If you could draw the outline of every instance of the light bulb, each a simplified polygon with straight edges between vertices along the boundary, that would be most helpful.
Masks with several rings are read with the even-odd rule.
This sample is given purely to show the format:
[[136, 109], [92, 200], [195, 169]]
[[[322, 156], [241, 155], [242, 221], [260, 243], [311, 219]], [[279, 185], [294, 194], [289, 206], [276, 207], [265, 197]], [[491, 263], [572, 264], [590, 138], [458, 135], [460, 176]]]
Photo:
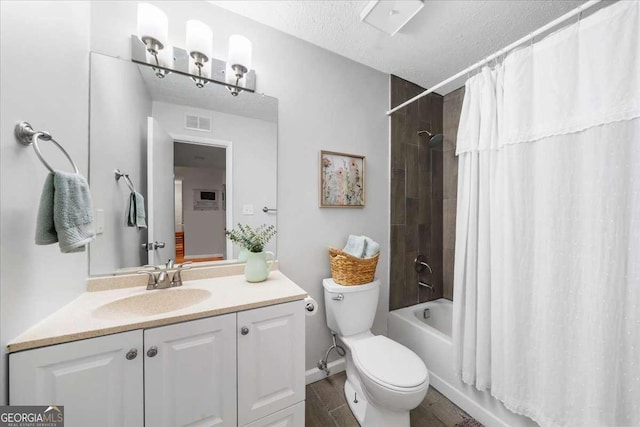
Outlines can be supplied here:
[[201, 63], [207, 62], [211, 56], [213, 41], [213, 37], [211, 29], [207, 25], [200, 21], [196, 20], [188, 20], [186, 26], [186, 48], [192, 58]]
[[251, 70], [252, 44], [246, 37], [239, 35], [232, 35], [229, 39], [229, 52], [227, 61], [236, 74], [243, 75]]
[[168, 38], [168, 17], [162, 10], [148, 3], [138, 3], [137, 30], [138, 36], [152, 53], [158, 53], [167, 44]]

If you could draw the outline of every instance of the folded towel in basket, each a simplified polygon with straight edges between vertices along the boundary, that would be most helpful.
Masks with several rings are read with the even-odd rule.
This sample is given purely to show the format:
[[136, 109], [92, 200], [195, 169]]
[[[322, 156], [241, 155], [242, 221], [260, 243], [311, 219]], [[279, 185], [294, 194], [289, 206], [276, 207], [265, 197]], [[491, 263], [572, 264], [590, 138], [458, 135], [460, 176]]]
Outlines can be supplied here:
[[96, 236], [93, 227], [93, 211], [89, 186], [85, 178], [78, 174], [55, 171], [47, 176], [42, 192], [37, 216], [36, 233], [36, 245], [46, 245], [59, 242], [60, 250], [64, 253], [84, 251], [85, 246]]
[[376, 255], [380, 252], [380, 244], [376, 242], [370, 238], [366, 236], [363, 236], [365, 240], [366, 244], [365, 247], [365, 251], [363, 255], [363, 258], [370, 258]]
[[364, 254], [366, 242], [364, 236], [349, 235], [348, 240], [346, 245], [342, 251], [351, 255], [355, 257], [362, 258]]

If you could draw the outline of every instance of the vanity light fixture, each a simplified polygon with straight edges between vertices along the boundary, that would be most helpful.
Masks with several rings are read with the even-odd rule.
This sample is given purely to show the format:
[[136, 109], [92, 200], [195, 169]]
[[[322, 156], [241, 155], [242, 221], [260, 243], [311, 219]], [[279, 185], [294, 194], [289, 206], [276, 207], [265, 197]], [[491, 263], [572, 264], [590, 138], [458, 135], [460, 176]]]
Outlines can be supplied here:
[[227, 61], [217, 59], [212, 56], [213, 34], [209, 26], [198, 20], [189, 20], [186, 24], [186, 50], [169, 44], [168, 35], [168, 16], [157, 7], [148, 3], [138, 3], [137, 35], [132, 35], [132, 61], [152, 68], [159, 79], [171, 73], [190, 77], [198, 88], [203, 88], [207, 83], [212, 82], [226, 86], [234, 97], [243, 91], [255, 92], [256, 82], [256, 75], [252, 68], [252, 42], [242, 35], [232, 35], [229, 39], [229, 50]]
[[163, 78], [171, 72], [169, 70], [173, 68], [173, 47], [168, 45], [168, 17], [162, 10], [148, 3], [141, 3], [138, 5], [137, 28], [138, 36], [145, 46], [147, 61], [157, 66], [152, 67], [155, 73], [158, 78]]
[[205, 24], [198, 20], [188, 20], [186, 26], [186, 45], [190, 58], [190, 64], [189, 66], [190, 72], [195, 71], [196, 76], [191, 76], [198, 88], [202, 88], [207, 83], [211, 73], [206, 66], [211, 57], [213, 36], [211, 29]]
[[[174, 67], [173, 46], [167, 46], [161, 50], [154, 57], [157, 67], [151, 67], [155, 71], [155, 75], [159, 78], [163, 78], [172, 72], [168, 70]], [[147, 55], [151, 56], [151, 54], [147, 51]]]
[[[242, 86], [240, 80], [251, 70], [252, 50], [252, 44], [250, 40], [241, 35], [232, 35], [229, 39], [229, 51], [226, 70], [226, 82], [234, 85], [235, 87], [227, 87], [230, 89], [232, 96], [237, 96], [240, 91], [239, 87]], [[232, 76], [229, 76], [229, 71], [233, 72]], [[235, 82], [232, 80], [235, 76]]]
[[148, 53], [153, 56], [157, 65], [160, 65], [158, 57], [160, 53], [166, 46], [168, 39], [168, 17], [164, 12], [155, 6], [147, 3], [138, 3], [137, 29], [137, 33], [140, 39], [145, 45]]

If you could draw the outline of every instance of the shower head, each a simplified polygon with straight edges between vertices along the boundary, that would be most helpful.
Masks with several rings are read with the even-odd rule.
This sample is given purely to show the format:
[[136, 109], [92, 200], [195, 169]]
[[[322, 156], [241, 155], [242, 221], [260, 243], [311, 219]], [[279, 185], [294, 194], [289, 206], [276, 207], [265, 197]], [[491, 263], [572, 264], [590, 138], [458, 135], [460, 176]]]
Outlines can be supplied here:
[[443, 134], [433, 134], [426, 130], [421, 130], [417, 132], [417, 135], [426, 135], [429, 137], [428, 148], [438, 151], [444, 151], [443, 142]]

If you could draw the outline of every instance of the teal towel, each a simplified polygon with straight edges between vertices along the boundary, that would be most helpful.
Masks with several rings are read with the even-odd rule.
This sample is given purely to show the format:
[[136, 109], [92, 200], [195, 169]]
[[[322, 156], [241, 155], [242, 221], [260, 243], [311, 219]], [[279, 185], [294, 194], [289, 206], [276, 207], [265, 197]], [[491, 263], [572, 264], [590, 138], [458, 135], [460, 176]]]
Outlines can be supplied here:
[[129, 202], [127, 220], [127, 225], [130, 227], [137, 227], [138, 230], [147, 228], [146, 221], [146, 215], [144, 205], [144, 197], [140, 193], [136, 192], [132, 192], [129, 198]]
[[376, 242], [370, 238], [366, 236], [363, 236], [366, 242], [365, 249], [363, 257], [366, 258], [370, 258], [376, 255], [380, 252], [380, 244]]
[[355, 257], [362, 258], [364, 254], [365, 250], [365, 240], [363, 236], [349, 235], [348, 240], [346, 245], [342, 251], [351, 255]]
[[85, 247], [95, 236], [93, 228], [93, 211], [89, 186], [85, 178], [78, 174], [55, 171], [47, 176], [42, 192], [37, 218], [36, 231], [36, 245], [46, 245], [58, 242], [62, 253], [66, 253], [84, 251]]

